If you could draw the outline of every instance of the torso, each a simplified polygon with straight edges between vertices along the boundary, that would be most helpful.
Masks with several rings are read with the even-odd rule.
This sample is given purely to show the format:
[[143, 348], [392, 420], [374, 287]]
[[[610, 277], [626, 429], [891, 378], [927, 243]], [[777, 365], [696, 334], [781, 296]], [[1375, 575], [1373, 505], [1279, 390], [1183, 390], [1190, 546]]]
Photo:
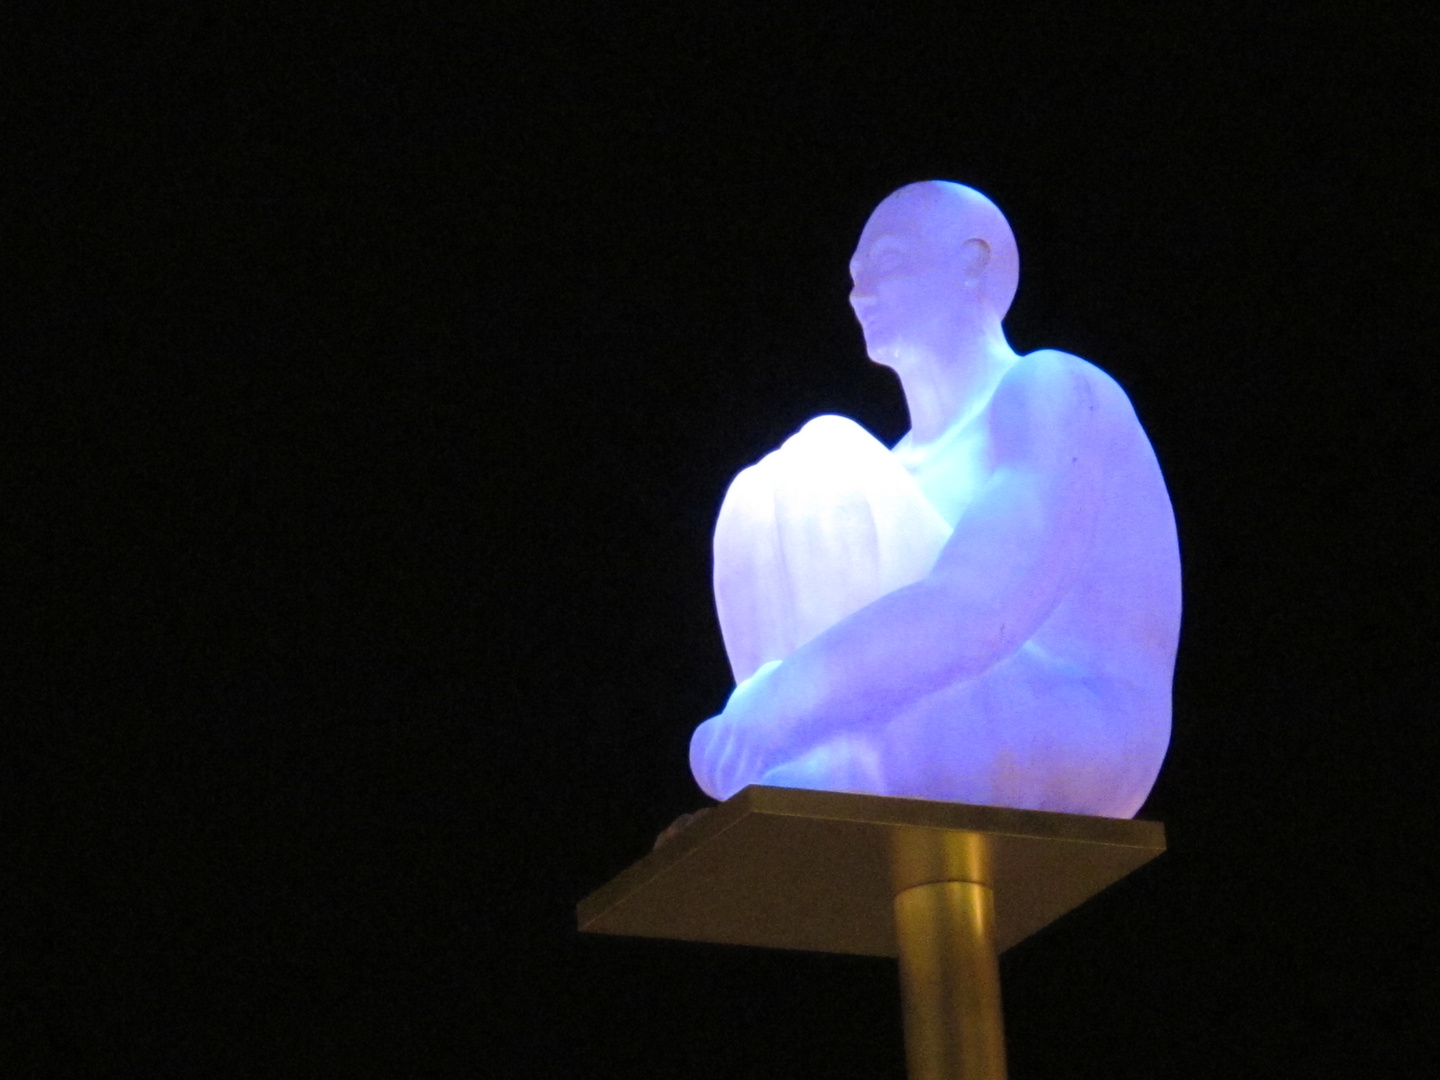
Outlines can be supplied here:
[[[1093, 546], [1071, 585], [1029, 644], [1060, 662], [1168, 690], [1179, 630], [1180, 580], [1178, 549], [1172, 508], [1154, 452], [1123, 390], [1103, 371], [1078, 358], [1069, 359], [1086, 373], [1097, 409], [1090, 452], [1104, 455]], [[988, 480], [994, 468], [990, 453], [989, 404], [972, 421], [923, 448], [912, 447], [908, 433], [892, 451], [915, 479], [923, 494], [953, 529]]]
[[971, 422], [951, 431], [925, 447], [914, 447], [908, 432], [891, 451], [914, 479], [927, 500], [953, 529], [978, 491], [982, 487], [990, 472], [988, 431], [983, 409]]

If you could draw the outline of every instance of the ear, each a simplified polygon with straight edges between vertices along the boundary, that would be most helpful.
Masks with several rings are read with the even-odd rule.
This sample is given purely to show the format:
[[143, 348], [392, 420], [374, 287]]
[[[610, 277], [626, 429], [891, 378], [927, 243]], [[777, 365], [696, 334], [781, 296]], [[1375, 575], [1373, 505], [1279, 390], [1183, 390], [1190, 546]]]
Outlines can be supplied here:
[[991, 246], [984, 239], [976, 237], [966, 240], [960, 249], [960, 263], [966, 285], [972, 285], [978, 283], [993, 256]]

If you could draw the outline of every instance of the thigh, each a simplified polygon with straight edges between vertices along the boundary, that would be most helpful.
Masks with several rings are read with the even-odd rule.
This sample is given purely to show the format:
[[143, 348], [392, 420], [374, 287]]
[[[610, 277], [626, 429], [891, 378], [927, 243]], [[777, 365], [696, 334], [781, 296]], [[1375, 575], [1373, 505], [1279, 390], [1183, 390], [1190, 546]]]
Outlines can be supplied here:
[[728, 492], [717, 522], [714, 544], [714, 583], [722, 630], [738, 683], [767, 661], [781, 659], [841, 619], [897, 587], [920, 579], [929, 569], [950, 531], [888, 450], [856, 424], [841, 417], [825, 416], [811, 421], [779, 449], [739, 475]]
[[1151, 738], [1157, 719], [1127, 684], [1048, 657], [1040, 650], [1027, 646], [980, 678], [934, 694], [886, 727], [882, 740], [882, 771], [887, 794], [1074, 813], [1127, 817], [1137, 812], [1155, 779], [1163, 753], [1163, 739], [1157, 754]]

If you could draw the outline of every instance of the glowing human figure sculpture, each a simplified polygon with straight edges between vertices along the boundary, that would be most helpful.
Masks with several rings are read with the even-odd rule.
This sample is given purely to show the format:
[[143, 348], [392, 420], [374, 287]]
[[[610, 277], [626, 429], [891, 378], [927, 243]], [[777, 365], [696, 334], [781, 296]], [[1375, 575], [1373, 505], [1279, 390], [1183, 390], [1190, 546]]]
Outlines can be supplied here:
[[913, 427], [891, 451], [844, 417], [820, 416], [733, 482], [716, 523], [714, 581], [722, 632], [738, 685], [722, 713], [699, 726], [691, 741], [691, 768], [704, 791], [722, 800], [750, 783], [914, 797], [1121, 817], [1137, 812], [1157, 776], [1169, 739], [1172, 676], [1181, 615], [1180, 569], [1172, 509], [1154, 453], [1123, 390], [1101, 370], [1074, 356], [1047, 349], [1019, 357], [1000, 328], [1019, 279], [1014, 236], [996, 206], [975, 190], [943, 181], [903, 187], [881, 203], [863, 230], [852, 264], [852, 301], [871, 358], [897, 371]]

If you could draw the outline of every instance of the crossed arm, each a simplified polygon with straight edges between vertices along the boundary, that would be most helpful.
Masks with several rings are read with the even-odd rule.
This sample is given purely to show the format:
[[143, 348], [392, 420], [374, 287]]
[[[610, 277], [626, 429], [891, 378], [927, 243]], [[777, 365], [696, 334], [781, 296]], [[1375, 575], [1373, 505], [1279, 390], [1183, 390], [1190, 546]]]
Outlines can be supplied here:
[[990, 404], [991, 475], [957, 524], [930, 574], [919, 582], [891, 592], [827, 629], [774, 667], [737, 688], [722, 713], [699, 726], [691, 742], [691, 769], [706, 792], [723, 799], [837, 734], [885, 724], [915, 702], [954, 683], [976, 679], [1031, 639], [1059, 602], [1087, 557], [1094, 526], [1101, 462], [1103, 374], [1067, 354], [1045, 351], [1025, 357], [1005, 375]]

